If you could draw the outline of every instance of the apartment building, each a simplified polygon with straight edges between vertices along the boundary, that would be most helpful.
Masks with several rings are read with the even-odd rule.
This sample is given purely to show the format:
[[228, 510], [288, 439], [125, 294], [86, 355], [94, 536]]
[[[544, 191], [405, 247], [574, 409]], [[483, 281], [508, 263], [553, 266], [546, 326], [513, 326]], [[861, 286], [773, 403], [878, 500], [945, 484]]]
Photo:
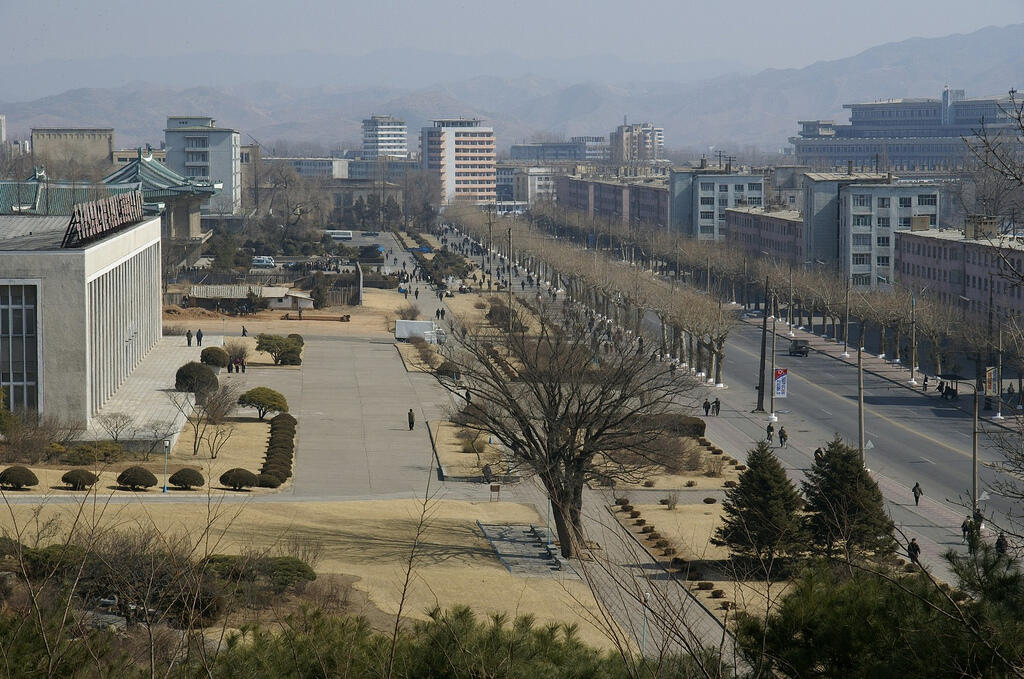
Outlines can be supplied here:
[[513, 201], [524, 202], [528, 205], [533, 205], [539, 202], [554, 202], [556, 195], [554, 176], [552, 168], [540, 167], [520, 167], [513, 175]]
[[241, 215], [241, 183], [240, 134], [234, 129], [217, 127], [215, 119], [203, 116], [172, 116], [167, 119], [165, 134], [166, 166], [185, 177], [207, 180], [220, 185], [221, 191], [204, 204], [202, 211], [203, 216], [218, 217], [236, 217]]
[[854, 288], [885, 288], [893, 283], [897, 268], [894, 251], [896, 234], [900, 232], [933, 228], [937, 226], [939, 209], [939, 188], [935, 183], [922, 183], [847, 184], [839, 190], [840, 271], [847, 277]]
[[726, 209], [726, 241], [751, 257], [767, 256], [776, 260], [802, 265], [804, 261], [803, 216], [796, 210], [780, 209], [769, 210], [762, 207], [741, 206]]
[[902, 286], [936, 296], [947, 305], [976, 313], [988, 312], [989, 304], [996, 314], [1017, 315], [1024, 313], [1024, 294], [1021, 283], [1014, 273], [1024, 271], [1024, 243], [1020, 238], [1008, 235], [999, 236], [994, 228], [974, 233], [969, 222], [967, 230], [951, 229], [942, 230], [936, 229], [906, 231], [896, 234], [896, 277]]
[[48, 161], [58, 163], [74, 163], [82, 167], [107, 167], [113, 162], [114, 142], [114, 128], [32, 128], [31, 133], [31, 149], [34, 161], [38, 165], [45, 165]]
[[364, 160], [376, 160], [382, 158], [388, 158], [403, 159], [408, 157], [407, 138], [407, 127], [405, 121], [401, 120], [390, 115], [374, 115], [362, 121], [362, 156]]
[[276, 164], [289, 166], [297, 172], [300, 176], [308, 178], [333, 179], [343, 179], [348, 178], [349, 161], [345, 159], [332, 158], [278, 157], [267, 157], [262, 159], [265, 165], [272, 166]]
[[584, 212], [591, 217], [607, 218], [628, 226], [631, 222], [663, 227], [669, 224], [669, 191], [667, 181], [662, 177], [646, 177], [622, 179], [612, 178], [587, 178], [576, 176], [558, 176], [554, 180], [558, 204]]
[[726, 236], [726, 210], [740, 206], [760, 207], [764, 205], [765, 179], [761, 174], [735, 172], [727, 165], [723, 170], [704, 168], [680, 170], [673, 169], [669, 174], [668, 186], [672, 231], [702, 240], [723, 240]]
[[510, 149], [510, 160], [515, 161], [522, 161], [538, 163], [559, 162], [587, 162], [600, 163], [609, 161], [609, 146], [607, 138], [598, 136], [577, 136], [571, 138], [569, 142], [544, 142], [513, 144]]
[[609, 134], [610, 160], [612, 164], [627, 164], [652, 161], [664, 158], [664, 128], [656, 127], [651, 123], [646, 123], [622, 124]]
[[803, 175], [804, 252], [808, 260], [818, 262], [834, 269], [838, 269], [840, 248], [839, 198], [840, 190], [847, 185], [856, 184], [861, 185], [887, 183], [893, 180], [892, 175], [884, 173], [864, 173], [854, 172], [851, 165], [846, 173], [830, 172], [810, 172]]
[[492, 127], [484, 126], [479, 118], [447, 118], [434, 120], [432, 126], [422, 128], [420, 140], [421, 150], [421, 167], [439, 177], [444, 202], [466, 201], [480, 204], [493, 203], [496, 199], [495, 137]]

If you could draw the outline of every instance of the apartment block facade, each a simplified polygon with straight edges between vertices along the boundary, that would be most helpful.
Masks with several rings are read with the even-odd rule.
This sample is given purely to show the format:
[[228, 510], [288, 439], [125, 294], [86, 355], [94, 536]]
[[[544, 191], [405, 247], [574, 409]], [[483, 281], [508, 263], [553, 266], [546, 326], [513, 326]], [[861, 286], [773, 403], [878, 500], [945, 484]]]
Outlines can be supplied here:
[[610, 161], [614, 164], [627, 164], [652, 161], [664, 158], [664, 149], [665, 141], [663, 128], [654, 126], [651, 122], [623, 124], [609, 134]]
[[226, 217], [236, 217], [241, 215], [241, 183], [240, 134], [234, 129], [217, 127], [215, 119], [203, 116], [172, 116], [167, 119], [165, 134], [166, 165], [177, 173], [189, 178], [197, 178], [221, 184], [221, 191], [203, 205], [202, 212], [203, 216]]
[[885, 184], [849, 184], [842, 187], [839, 193], [840, 270], [855, 289], [884, 288], [892, 284], [897, 267], [895, 260], [895, 239], [897, 233], [914, 230], [925, 230], [937, 226], [939, 209], [939, 187], [931, 183]]
[[694, 169], [690, 170], [674, 170], [670, 172], [668, 185], [672, 231], [701, 240], [724, 240], [727, 234], [726, 211], [737, 206], [761, 207], [764, 203], [765, 179], [761, 174], [739, 173], [723, 170]]
[[801, 265], [804, 261], [803, 217], [798, 211], [783, 209], [769, 211], [761, 207], [748, 207], [743, 206], [726, 209], [726, 239], [729, 244], [738, 248], [748, 256], [753, 258], [765, 255], [776, 260]]
[[520, 167], [513, 175], [513, 200], [531, 205], [541, 202], [554, 202], [556, 195], [555, 182], [552, 168], [540, 167]]
[[389, 115], [374, 115], [362, 121], [362, 157], [366, 160], [376, 160], [382, 158], [388, 158], [403, 159], [408, 157], [407, 138], [407, 127], [404, 121]]
[[492, 203], [496, 200], [495, 136], [492, 127], [484, 126], [479, 118], [448, 118], [435, 120], [432, 126], [422, 128], [420, 141], [421, 149], [421, 168], [437, 175], [441, 186], [445, 203], [463, 201], [481, 204]]

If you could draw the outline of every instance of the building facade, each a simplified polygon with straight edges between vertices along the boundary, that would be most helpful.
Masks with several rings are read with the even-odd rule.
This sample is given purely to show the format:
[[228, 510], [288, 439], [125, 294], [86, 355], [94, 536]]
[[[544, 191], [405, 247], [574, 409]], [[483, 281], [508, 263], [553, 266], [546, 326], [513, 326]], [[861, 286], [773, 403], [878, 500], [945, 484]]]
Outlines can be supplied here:
[[842, 188], [851, 184], [864, 185], [892, 182], [892, 176], [887, 174], [853, 172], [852, 166], [847, 173], [821, 172], [806, 173], [803, 178], [804, 250], [807, 260], [837, 269], [840, 256], [840, 246], [839, 195]]
[[297, 172], [300, 176], [308, 178], [333, 179], [343, 179], [348, 178], [349, 161], [344, 159], [329, 158], [271, 157], [264, 157], [263, 162], [269, 166], [279, 164], [289, 166]]
[[760, 207], [764, 204], [765, 178], [759, 174], [733, 172], [728, 166], [720, 171], [704, 168], [689, 170], [674, 170], [670, 171], [668, 187], [672, 230], [681, 234], [701, 240], [722, 240], [726, 238], [726, 210], [739, 206]]
[[1008, 113], [1013, 110], [1008, 95], [967, 99], [964, 91], [946, 88], [940, 98], [893, 99], [843, 105], [851, 112], [849, 125], [837, 125], [831, 120], [799, 121], [800, 133], [789, 140], [795, 148], [797, 162], [819, 169], [841, 168], [852, 162], [855, 168], [898, 171], [947, 170], [963, 167], [970, 155], [963, 138], [973, 138], [984, 122], [988, 132], [1013, 134], [1013, 126]]
[[884, 288], [892, 285], [897, 266], [894, 257], [895, 239], [898, 232], [933, 228], [937, 225], [939, 208], [939, 190], [936, 185], [927, 183], [913, 183], [903, 184], [886, 183], [882, 184], [847, 184], [839, 190], [839, 218], [840, 270], [854, 288]]
[[33, 411], [65, 421], [86, 424], [136, 367], [161, 336], [161, 279], [160, 218], [143, 216], [142, 194], [135, 192], [77, 205], [72, 216], [0, 216], [0, 369], [0, 383], [4, 387], [6, 406], [15, 411]]
[[570, 142], [581, 146], [583, 155], [582, 160], [586, 162], [595, 163], [604, 163], [610, 161], [610, 148], [608, 138], [603, 136], [575, 136], [570, 138]]
[[234, 129], [216, 127], [214, 118], [200, 116], [168, 116], [165, 137], [166, 165], [177, 173], [186, 177], [207, 180], [220, 185], [221, 190], [204, 205], [202, 211], [203, 216], [220, 217], [237, 217], [241, 215], [241, 200], [242, 186], [240, 152], [240, 134]]
[[611, 164], [627, 164], [652, 161], [664, 158], [664, 130], [649, 123], [622, 124], [609, 134], [609, 153]]
[[480, 204], [491, 203], [496, 200], [495, 139], [493, 128], [482, 125], [481, 119], [450, 118], [435, 120], [433, 126], [421, 128], [421, 167], [439, 178], [443, 198], [446, 203], [462, 201]]
[[31, 133], [31, 147], [34, 161], [37, 165], [45, 166], [47, 162], [66, 163], [73, 161], [83, 167], [89, 166], [100, 167], [107, 166], [113, 162], [114, 142], [114, 130], [110, 128], [32, 128]]
[[574, 176], [555, 176], [554, 181], [558, 205], [586, 213], [590, 217], [606, 218], [627, 226], [631, 223], [643, 223], [658, 227], [664, 227], [669, 224], [670, 201], [668, 185], [663, 177], [623, 179], [601, 178], [589, 178]]
[[362, 121], [362, 157], [366, 160], [376, 160], [380, 158], [388, 158], [403, 159], [408, 157], [407, 136], [407, 127], [404, 121], [389, 115], [374, 115]]
[[513, 175], [513, 193], [512, 200], [519, 202], [524, 202], [528, 205], [533, 205], [539, 202], [553, 202], [556, 197], [555, 183], [552, 168], [538, 167], [519, 167]]
[[987, 312], [990, 303], [995, 315], [1024, 315], [1024, 293], [1013, 272], [1024, 271], [1024, 244], [1018, 238], [980, 235], [972, 238], [959, 229], [942, 230], [931, 229], [896, 233], [896, 276], [901, 285], [917, 291], [926, 290], [948, 306], [975, 313]]
[[804, 261], [803, 218], [799, 212], [785, 209], [769, 210], [759, 207], [737, 207], [725, 209], [727, 242], [735, 246], [752, 258], [764, 255], [776, 260], [790, 262], [801, 266]]

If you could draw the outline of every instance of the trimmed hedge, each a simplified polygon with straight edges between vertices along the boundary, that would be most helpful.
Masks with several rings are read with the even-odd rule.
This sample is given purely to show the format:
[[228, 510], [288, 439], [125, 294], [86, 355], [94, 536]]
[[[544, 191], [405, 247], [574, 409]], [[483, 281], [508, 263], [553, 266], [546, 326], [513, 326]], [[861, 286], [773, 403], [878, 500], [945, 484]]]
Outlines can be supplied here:
[[279, 477], [273, 474], [266, 473], [262, 473], [257, 476], [258, 487], [265, 488], [278, 488], [283, 482]]
[[190, 362], [181, 366], [177, 371], [175, 377], [175, 389], [180, 392], [190, 392], [195, 394], [212, 392], [218, 388], [219, 382], [210, 367], [197, 362]]
[[242, 468], [233, 468], [223, 473], [220, 477], [220, 483], [224, 486], [230, 487], [233, 490], [238, 491], [248, 487], [253, 487], [258, 485], [258, 479], [256, 475], [250, 471]]
[[223, 368], [227, 367], [230, 358], [228, 352], [219, 346], [212, 346], [203, 349], [200, 355], [200, 362], [205, 365]]
[[35, 474], [28, 468], [20, 465], [16, 465], [7, 468], [0, 472], [0, 486], [18, 490], [25, 487], [30, 487], [38, 485], [39, 481]]
[[77, 491], [86, 490], [98, 482], [98, 476], [87, 470], [78, 468], [70, 470], [63, 474], [61, 481], [72, 489]]
[[157, 485], [157, 479], [150, 471], [143, 467], [139, 466], [134, 466], [126, 469], [119, 474], [117, 478], [117, 484], [130, 490], [134, 491], [149, 488]]
[[205, 480], [202, 474], [197, 470], [189, 468], [182, 468], [169, 477], [168, 482], [177, 488], [186, 490], [190, 490], [194, 487], [200, 487], [205, 485]]

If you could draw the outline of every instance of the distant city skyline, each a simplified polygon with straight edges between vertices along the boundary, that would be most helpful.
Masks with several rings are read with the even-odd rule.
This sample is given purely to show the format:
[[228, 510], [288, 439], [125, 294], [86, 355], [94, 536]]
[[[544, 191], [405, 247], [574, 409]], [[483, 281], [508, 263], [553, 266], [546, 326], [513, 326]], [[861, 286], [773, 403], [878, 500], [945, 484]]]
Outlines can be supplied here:
[[649, 0], [638, 12], [611, 0], [551, 3], [540, 0], [515, 0], [499, 3], [468, 3], [457, 0], [384, 0], [375, 3], [299, 0], [288, 4], [263, 0], [223, 0], [202, 5], [195, 21], [186, 21], [190, 7], [132, 0], [99, 0], [95, 2], [44, 0], [33, 3], [0, 3], [0, 25], [21, 28], [5, 31], [0, 60], [11, 65], [53, 60], [141, 55], [182, 57], [211, 51], [260, 56], [304, 50], [330, 55], [363, 55], [382, 48], [402, 47], [460, 54], [507, 52], [526, 58], [570, 59], [602, 55], [649, 63], [725, 60], [754, 69], [802, 67], [817, 61], [849, 56], [879, 44], [915, 37], [932, 37], [1024, 22], [1024, 4], [1017, 0], [987, 0], [982, 4], [947, 0], [861, 0], [855, 3], [808, 3], [797, 0], [781, 0], [768, 4], [753, 0], [741, 0], [689, 9], [677, 0]]

